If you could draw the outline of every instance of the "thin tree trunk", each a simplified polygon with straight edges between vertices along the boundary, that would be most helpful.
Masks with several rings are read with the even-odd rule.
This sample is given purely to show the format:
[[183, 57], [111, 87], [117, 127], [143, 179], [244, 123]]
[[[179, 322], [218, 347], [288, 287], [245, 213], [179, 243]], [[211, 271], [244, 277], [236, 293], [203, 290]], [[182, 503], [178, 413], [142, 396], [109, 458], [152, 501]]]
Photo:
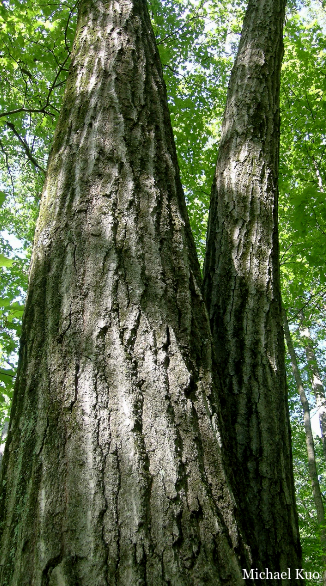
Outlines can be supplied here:
[[0, 474], [1, 472], [2, 462], [4, 450], [5, 443], [4, 443], [7, 437], [9, 424], [8, 426], [8, 422], [7, 420], [4, 424], [2, 430], [1, 428], [0, 437], [1, 441], [0, 446]]
[[250, 563], [235, 522], [233, 499], [226, 482], [220, 454], [211, 359], [211, 339], [208, 319], [201, 293], [200, 273], [185, 207], [160, 64], [145, 0], [82, 0], [71, 68], [50, 158], [35, 239], [17, 379], [4, 461], [1, 500], [1, 586], [80, 586], [243, 585], [241, 567]]
[[304, 323], [304, 315], [302, 311], [300, 334], [303, 339], [310, 377], [312, 389], [316, 400], [316, 404], [318, 409], [319, 421], [321, 433], [324, 456], [326, 461], [326, 400], [324, 388], [321, 378], [315, 353], [313, 343], [309, 329]]
[[222, 389], [222, 444], [228, 467], [234, 472], [232, 484], [247, 539], [251, 547], [254, 565], [260, 568], [268, 567], [276, 570], [300, 567], [301, 554], [295, 501], [284, 355], [279, 274], [278, 215], [279, 106], [280, 74], [283, 51], [282, 32], [286, 0], [250, 0], [245, 17], [237, 58], [231, 75], [215, 176], [212, 191], [204, 275], [204, 291], [209, 313]]
[[[316, 508], [317, 520], [320, 527], [320, 536], [324, 565], [326, 568], [326, 537], [325, 514], [318, 476], [315, 454], [313, 435], [311, 426], [310, 411], [309, 404], [304, 389], [299, 369], [286, 314], [285, 310], [283, 310], [283, 320], [285, 337], [288, 350], [291, 359], [292, 369], [303, 410], [304, 418], [304, 424], [308, 461], [308, 468], [312, 486], [313, 496]], [[323, 580], [323, 584], [326, 585], [326, 571], [324, 571]]]

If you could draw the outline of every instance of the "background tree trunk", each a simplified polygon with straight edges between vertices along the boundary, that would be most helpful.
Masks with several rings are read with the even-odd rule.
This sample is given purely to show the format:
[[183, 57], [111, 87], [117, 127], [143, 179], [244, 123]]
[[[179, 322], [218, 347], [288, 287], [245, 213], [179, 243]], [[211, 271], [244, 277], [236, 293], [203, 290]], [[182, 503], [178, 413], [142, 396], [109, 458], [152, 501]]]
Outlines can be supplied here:
[[241, 564], [250, 564], [234, 519], [234, 506], [221, 463], [212, 373], [209, 323], [200, 290], [200, 273], [184, 202], [161, 70], [145, 0], [82, 1], [70, 75], [50, 157], [34, 245], [17, 380], [4, 459], [0, 507], [1, 523], [1, 586], [201, 585], [242, 585]]
[[[312, 431], [309, 404], [304, 388], [299, 369], [285, 309], [283, 309], [283, 318], [285, 338], [289, 354], [291, 359], [292, 369], [297, 389], [303, 409], [303, 414], [305, 434], [308, 462], [308, 466], [314, 500], [320, 532], [321, 549], [322, 553], [324, 567], [326, 567], [326, 542], [325, 519], [325, 514], [323, 501], [318, 476], [313, 435]], [[326, 585], [326, 571], [324, 571], [323, 578], [323, 584]]]
[[223, 419], [222, 444], [228, 467], [233, 473], [232, 484], [247, 539], [251, 546], [254, 565], [260, 568], [268, 567], [274, 570], [300, 567], [301, 556], [294, 490], [285, 368], [280, 294], [278, 236], [277, 230], [279, 134], [279, 107], [280, 73], [283, 52], [282, 33], [286, 0], [250, 0], [245, 17], [237, 58], [231, 75], [214, 183], [212, 189], [204, 278], [204, 292], [208, 307], [221, 383], [221, 397]]
[[[8, 426], [9, 428], [8, 421], [5, 421], [5, 422], [2, 429], [1, 428], [0, 436], [1, 442], [5, 442], [8, 432]], [[0, 443], [0, 472], [1, 474], [2, 460], [4, 451], [5, 443]]]
[[312, 390], [314, 394], [318, 411], [319, 421], [321, 433], [324, 457], [326, 461], [326, 400], [324, 387], [322, 381], [314, 348], [313, 341], [311, 337], [310, 331], [305, 322], [304, 312], [302, 310], [301, 315], [300, 335], [303, 337], [305, 352], [308, 364], [308, 368], [310, 377]]

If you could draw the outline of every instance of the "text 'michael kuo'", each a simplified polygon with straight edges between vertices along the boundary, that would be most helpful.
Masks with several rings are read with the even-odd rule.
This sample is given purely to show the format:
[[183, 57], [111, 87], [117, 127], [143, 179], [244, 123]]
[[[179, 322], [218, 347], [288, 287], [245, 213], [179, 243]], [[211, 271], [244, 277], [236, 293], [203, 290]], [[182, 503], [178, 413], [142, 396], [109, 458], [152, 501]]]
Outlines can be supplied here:
[[289, 579], [294, 575], [295, 579], [316, 580], [320, 580], [320, 575], [317, 571], [313, 572], [306, 572], [303, 568], [291, 570], [291, 568], [287, 568], [287, 570], [282, 572], [273, 572], [267, 568], [263, 570], [258, 570], [258, 568], [250, 569], [251, 570], [242, 569], [243, 575], [243, 579], [245, 580], [249, 579], [253, 580], [264, 579], [268, 580], [269, 579], [280, 579], [284, 580]]

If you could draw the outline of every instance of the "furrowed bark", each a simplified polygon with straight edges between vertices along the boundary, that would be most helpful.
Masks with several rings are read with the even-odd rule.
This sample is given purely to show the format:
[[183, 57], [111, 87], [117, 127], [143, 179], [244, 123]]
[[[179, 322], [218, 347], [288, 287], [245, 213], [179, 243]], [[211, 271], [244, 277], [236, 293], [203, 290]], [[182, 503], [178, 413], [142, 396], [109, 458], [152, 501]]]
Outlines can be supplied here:
[[[284, 356], [279, 275], [279, 257], [277, 223], [278, 187], [280, 70], [283, 53], [282, 32], [286, 0], [250, 0], [245, 17], [237, 58], [231, 76], [214, 181], [212, 189], [204, 275], [204, 292], [207, 303], [221, 381], [222, 429], [222, 444], [228, 468], [233, 472], [232, 485], [247, 539], [251, 547], [254, 566], [275, 571], [300, 567], [301, 557], [294, 489]], [[299, 583], [293, 570], [291, 584]], [[268, 580], [268, 584], [282, 582]]]
[[228, 585], [242, 585], [241, 563], [250, 563], [235, 521], [233, 499], [226, 481], [220, 454], [211, 359], [211, 339], [208, 319], [201, 293], [200, 272], [184, 203], [160, 63], [145, 0], [82, 0], [71, 69], [50, 158], [35, 239], [16, 386], [4, 459], [0, 508], [1, 535], [1, 586], [31, 586]]

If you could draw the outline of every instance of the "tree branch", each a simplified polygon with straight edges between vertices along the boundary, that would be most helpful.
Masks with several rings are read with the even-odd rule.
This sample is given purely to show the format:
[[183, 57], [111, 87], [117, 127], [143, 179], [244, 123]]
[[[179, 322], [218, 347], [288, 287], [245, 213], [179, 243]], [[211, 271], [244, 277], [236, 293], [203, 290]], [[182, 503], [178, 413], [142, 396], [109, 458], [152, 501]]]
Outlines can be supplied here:
[[0, 113], [0, 117], [10, 116], [10, 115], [22, 112], [29, 113], [42, 113], [47, 115], [54, 116], [55, 115], [45, 110], [46, 106], [38, 109], [30, 108], [26, 108], [24, 107], [9, 111]]
[[12, 193], [14, 197], [15, 194], [15, 189], [14, 182], [11, 170], [9, 163], [8, 155], [3, 144], [1, 140], [0, 141], [0, 147], [5, 159], [5, 162], [10, 179], [12, 188]]
[[45, 174], [45, 169], [40, 166], [33, 155], [32, 154], [30, 149], [27, 143], [20, 135], [16, 129], [13, 123], [12, 123], [8, 121], [6, 123], [7, 125], [13, 132], [18, 139], [22, 146], [28, 158], [32, 163], [35, 167], [39, 169]]

